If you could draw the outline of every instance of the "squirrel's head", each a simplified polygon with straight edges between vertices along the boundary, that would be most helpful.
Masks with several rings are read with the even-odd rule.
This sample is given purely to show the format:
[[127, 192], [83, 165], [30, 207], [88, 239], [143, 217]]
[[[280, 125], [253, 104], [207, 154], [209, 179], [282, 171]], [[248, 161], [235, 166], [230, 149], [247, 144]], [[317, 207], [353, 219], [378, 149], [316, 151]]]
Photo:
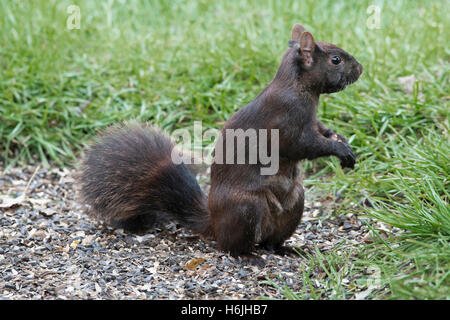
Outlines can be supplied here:
[[363, 68], [359, 62], [350, 54], [338, 47], [332, 44], [323, 42], [315, 42], [311, 33], [306, 31], [302, 25], [296, 23], [292, 30], [292, 37], [289, 43], [291, 53], [286, 56], [294, 66], [300, 80], [307, 87], [316, 90], [320, 93], [330, 93], [343, 90], [346, 86], [356, 81], [362, 73]]

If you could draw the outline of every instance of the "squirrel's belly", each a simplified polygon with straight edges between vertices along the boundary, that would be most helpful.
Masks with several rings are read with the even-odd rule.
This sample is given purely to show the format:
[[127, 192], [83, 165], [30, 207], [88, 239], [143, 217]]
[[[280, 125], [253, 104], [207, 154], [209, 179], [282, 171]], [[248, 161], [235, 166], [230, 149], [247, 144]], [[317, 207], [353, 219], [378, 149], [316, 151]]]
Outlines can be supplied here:
[[300, 221], [303, 212], [304, 196], [304, 191], [301, 179], [297, 176], [295, 180], [290, 179], [284, 180], [279, 177], [275, 178], [280, 183], [276, 189], [271, 188], [266, 191], [266, 197], [269, 207], [269, 211], [264, 216], [260, 224], [256, 226], [255, 239], [258, 243], [263, 242], [271, 238], [276, 238], [280, 235], [287, 234], [286, 230], [295, 229]]

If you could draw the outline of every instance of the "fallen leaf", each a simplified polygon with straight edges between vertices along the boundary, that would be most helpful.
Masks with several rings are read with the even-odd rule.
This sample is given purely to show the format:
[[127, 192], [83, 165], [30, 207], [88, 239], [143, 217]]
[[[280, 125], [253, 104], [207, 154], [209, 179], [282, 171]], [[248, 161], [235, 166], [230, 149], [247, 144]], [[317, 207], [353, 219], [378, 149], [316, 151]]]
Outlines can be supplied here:
[[187, 270], [194, 270], [202, 263], [206, 261], [206, 259], [200, 258], [196, 259], [193, 259], [186, 263], [185, 268]]
[[40, 209], [39, 212], [41, 214], [45, 217], [49, 217], [53, 216], [56, 212], [57, 211], [51, 208], [46, 208], [48, 209]]
[[45, 206], [47, 203], [52, 202], [50, 200], [46, 199], [40, 199], [28, 198], [27, 200], [34, 205]]
[[24, 204], [25, 197], [22, 194], [21, 196], [14, 198], [15, 197], [5, 196], [0, 196], [1, 203], [0, 204], [0, 208], [5, 209], [12, 209], [19, 206]]
[[403, 85], [403, 89], [406, 93], [411, 94], [413, 93], [413, 88], [416, 81], [416, 79], [415, 75], [409, 75], [411, 76], [400, 77], [397, 79], [399, 83]]

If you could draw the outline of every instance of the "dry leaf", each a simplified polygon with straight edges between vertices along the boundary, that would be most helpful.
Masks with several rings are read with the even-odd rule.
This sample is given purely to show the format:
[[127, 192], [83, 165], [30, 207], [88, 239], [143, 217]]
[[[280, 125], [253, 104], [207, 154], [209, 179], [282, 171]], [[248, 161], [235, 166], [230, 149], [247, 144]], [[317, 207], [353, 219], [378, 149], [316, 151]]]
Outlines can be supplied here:
[[56, 210], [51, 208], [46, 208], [48, 209], [40, 209], [39, 212], [41, 214], [45, 217], [50, 217], [56, 213]]
[[48, 203], [52, 201], [48, 199], [40, 199], [28, 198], [27, 200], [34, 205], [43, 206], [44, 206]]
[[187, 270], [194, 270], [202, 263], [206, 261], [206, 259], [200, 258], [196, 259], [193, 259], [186, 263], [185, 268]]
[[399, 83], [403, 85], [403, 89], [406, 93], [411, 94], [413, 93], [413, 88], [416, 81], [416, 79], [415, 75], [409, 75], [411, 76], [400, 77], [397, 79]]
[[0, 204], [0, 209], [13, 209], [13, 208], [18, 206], [23, 205], [25, 199], [23, 195], [20, 196], [15, 198], [14, 197], [6, 196], [0, 196], [0, 200], [2, 201]]

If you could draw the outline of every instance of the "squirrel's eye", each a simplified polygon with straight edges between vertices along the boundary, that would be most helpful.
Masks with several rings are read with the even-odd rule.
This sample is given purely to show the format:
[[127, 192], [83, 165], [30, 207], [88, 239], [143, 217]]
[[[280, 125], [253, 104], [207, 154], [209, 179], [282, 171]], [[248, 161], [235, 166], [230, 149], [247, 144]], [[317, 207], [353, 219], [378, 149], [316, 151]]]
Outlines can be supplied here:
[[331, 58], [331, 62], [336, 65], [337, 65], [341, 62], [341, 58], [338, 56], [334, 56]]

